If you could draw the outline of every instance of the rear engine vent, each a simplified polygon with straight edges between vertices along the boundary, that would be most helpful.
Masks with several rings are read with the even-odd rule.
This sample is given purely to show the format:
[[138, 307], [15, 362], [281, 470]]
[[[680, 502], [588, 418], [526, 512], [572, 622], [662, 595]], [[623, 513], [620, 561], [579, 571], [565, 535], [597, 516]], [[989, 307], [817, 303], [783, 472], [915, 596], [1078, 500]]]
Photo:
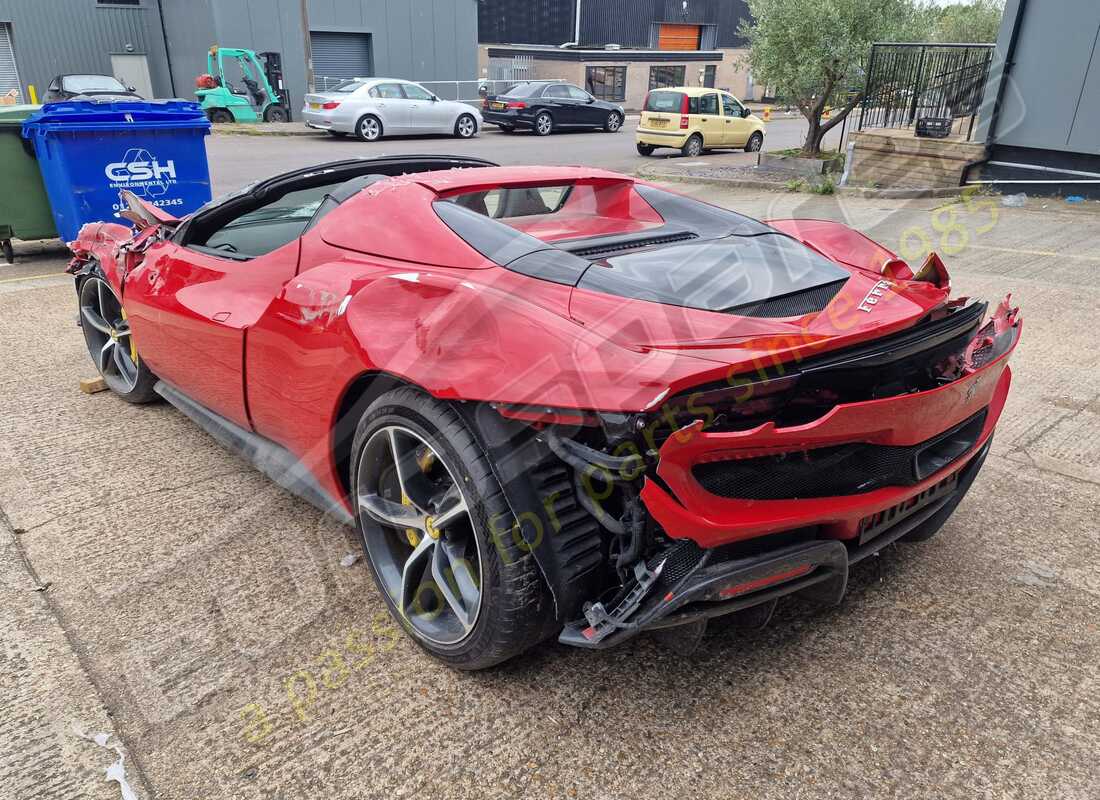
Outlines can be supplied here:
[[913, 446], [884, 446], [861, 443], [826, 447], [771, 456], [698, 464], [693, 469], [693, 475], [705, 490], [721, 497], [755, 500], [778, 500], [852, 495], [871, 491], [886, 486], [905, 486], [915, 484], [952, 463], [972, 448], [983, 430], [987, 411], [983, 410], [971, 418], [931, 439]]
[[766, 300], [762, 302], [726, 309], [725, 313], [748, 317], [769, 318], [795, 317], [824, 310], [844, 285], [847, 279], [822, 285], [805, 291]]
[[568, 250], [573, 254], [583, 258], [592, 259], [602, 258], [610, 255], [648, 247], [686, 241], [698, 238], [697, 234], [689, 232], [679, 232], [681, 233], [668, 234], [641, 239], [599, 244]]

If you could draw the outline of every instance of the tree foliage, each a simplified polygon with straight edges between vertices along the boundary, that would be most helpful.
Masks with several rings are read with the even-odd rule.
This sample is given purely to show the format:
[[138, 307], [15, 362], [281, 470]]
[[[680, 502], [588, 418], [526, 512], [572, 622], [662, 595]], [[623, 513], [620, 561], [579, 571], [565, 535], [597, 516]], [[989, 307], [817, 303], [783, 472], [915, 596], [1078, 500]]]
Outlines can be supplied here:
[[993, 43], [997, 37], [1004, 9], [1004, 0], [974, 0], [966, 4], [953, 5], [932, 9], [931, 41], [949, 43]]
[[[865, 67], [872, 43], [879, 41], [921, 41], [927, 39], [929, 16], [926, 8], [913, 0], [747, 0], [753, 22], [742, 25], [740, 32], [748, 42], [748, 64], [756, 81], [774, 88], [777, 94], [796, 105], [809, 122], [809, 130], [802, 150], [805, 155], [819, 155], [822, 136], [844, 118], [859, 101], [865, 78]], [[825, 107], [834, 107], [838, 110], [827, 120], [821, 121]]]

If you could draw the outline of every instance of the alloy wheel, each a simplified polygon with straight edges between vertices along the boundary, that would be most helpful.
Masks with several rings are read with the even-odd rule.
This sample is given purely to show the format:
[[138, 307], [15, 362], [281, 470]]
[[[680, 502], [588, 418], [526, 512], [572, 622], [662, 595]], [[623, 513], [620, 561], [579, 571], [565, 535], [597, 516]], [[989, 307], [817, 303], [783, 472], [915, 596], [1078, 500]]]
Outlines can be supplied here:
[[368, 141], [373, 141], [379, 138], [381, 133], [380, 123], [376, 119], [368, 117], [361, 121], [360, 126], [360, 131], [362, 138]]
[[621, 127], [622, 121], [621, 117], [615, 111], [609, 114], [607, 121], [607, 130], [610, 132], [616, 132]]
[[552, 129], [552, 120], [550, 116], [546, 114], [542, 114], [537, 117], [535, 122], [538, 135], [548, 135]]
[[749, 140], [746, 149], [749, 152], [756, 152], [760, 150], [762, 145], [762, 138], [757, 134], [753, 134]]
[[125, 312], [110, 286], [102, 278], [90, 277], [82, 284], [80, 292], [80, 309], [82, 328], [89, 351], [106, 383], [117, 393], [126, 394], [134, 390], [138, 381], [139, 374], [137, 350]]
[[464, 115], [459, 118], [457, 125], [459, 135], [463, 138], [470, 138], [476, 133], [476, 124], [473, 118], [467, 115]]
[[470, 507], [453, 471], [437, 449], [416, 432], [404, 426], [389, 425], [374, 431], [363, 448], [357, 470], [356, 498], [366, 551], [380, 583], [392, 604], [420, 637], [437, 644], [452, 645], [465, 639], [476, 624], [482, 603], [482, 553]]

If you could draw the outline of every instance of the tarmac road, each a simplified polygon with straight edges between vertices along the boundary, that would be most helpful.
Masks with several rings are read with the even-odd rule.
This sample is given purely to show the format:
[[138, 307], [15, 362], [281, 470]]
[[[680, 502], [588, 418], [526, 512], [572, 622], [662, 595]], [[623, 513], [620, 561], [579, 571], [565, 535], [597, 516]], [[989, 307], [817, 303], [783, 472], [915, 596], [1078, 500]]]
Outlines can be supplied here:
[[[629, 116], [622, 129], [614, 134], [597, 131], [557, 133], [545, 138], [522, 132], [509, 135], [489, 124], [477, 138], [469, 140], [440, 136], [387, 138], [375, 143], [365, 143], [352, 138], [338, 139], [327, 136], [262, 136], [263, 146], [258, 147], [256, 136], [218, 133], [209, 137], [207, 143], [215, 194], [232, 190], [250, 182], [298, 167], [340, 159], [378, 155], [409, 154], [447, 154], [475, 156], [502, 164], [551, 164], [588, 165], [628, 173], [666, 158], [684, 159], [677, 150], [659, 149], [651, 158], [637, 155], [634, 138], [638, 118]], [[801, 146], [807, 125], [801, 118], [788, 118], [779, 113], [767, 126], [765, 150], [777, 150]], [[756, 163], [756, 155], [724, 150], [701, 156], [700, 161], [721, 159], [723, 163]], [[840, 133], [839, 125], [825, 139], [826, 148], [836, 148]]]
[[[166, 405], [130, 407], [109, 394], [83, 395], [76, 382], [94, 373], [74, 320], [76, 306], [60, 249], [29, 247], [15, 266], [0, 271], [0, 447], [0, 786], [13, 798], [119, 798], [119, 787], [104, 778], [118, 754], [74, 735], [72, 727], [121, 734], [127, 779], [142, 800], [254, 798], [818, 798], [1094, 798], [1100, 794], [1100, 579], [1100, 288], [1100, 216], [1090, 209], [977, 207], [935, 212], [936, 201], [875, 201], [687, 188], [702, 197], [763, 218], [796, 215], [844, 219], [892, 247], [938, 237], [953, 224], [947, 259], [959, 293], [998, 299], [1010, 290], [1023, 309], [1025, 337], [1014, 359], [1015, 385], [986, 467], [951, 522], [930, 543], [892, 547], [853, 571], [850, 595], [835, 609], [785, 601], [768, 630], [743, 634], [716, 625], [693, 656], [676, 655], [645, 637], [603, 654], [549, 644], [485, 674], [453, 673], [393, 630], [363, 562], [342, 568], [340, 559], [360, 549], [353, 535], [271, 484]], [[273, 169], [289, 168], [283, 142], [217, 136], [211, 144], [218, 181], [233, 185], [222, 148], [247, 143], [248, 157]], [[322, 142], [334, 152], [357, 146]]]

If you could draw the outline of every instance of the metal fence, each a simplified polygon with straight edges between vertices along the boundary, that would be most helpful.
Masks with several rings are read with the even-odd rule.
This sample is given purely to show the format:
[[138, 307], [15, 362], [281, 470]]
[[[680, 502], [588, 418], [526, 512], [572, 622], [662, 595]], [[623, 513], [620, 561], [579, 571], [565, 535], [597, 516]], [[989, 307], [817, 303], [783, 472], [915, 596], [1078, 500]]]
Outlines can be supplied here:
[[908, 128], [921, 118], [931, 118], [956, 120], [969, 118], [966, 128], [966, 139], [971, 137], [977, 112], [980, 107], [994, 49], [993, 44], [933, 44], [877, 43], [872, 46], [858, 128]]
[[[503, 94], [521, 81], [514, 79], [504, 79], [498, 80], [482, 79], [480, 80], [448, 81], [419, 81], [418, 83], [441, 99], [472, 103], [479, 103], [484, 96], [491, 94]], [[349, 79], [322, 76], [314, 76], [315, 91], [324, 92]]]

